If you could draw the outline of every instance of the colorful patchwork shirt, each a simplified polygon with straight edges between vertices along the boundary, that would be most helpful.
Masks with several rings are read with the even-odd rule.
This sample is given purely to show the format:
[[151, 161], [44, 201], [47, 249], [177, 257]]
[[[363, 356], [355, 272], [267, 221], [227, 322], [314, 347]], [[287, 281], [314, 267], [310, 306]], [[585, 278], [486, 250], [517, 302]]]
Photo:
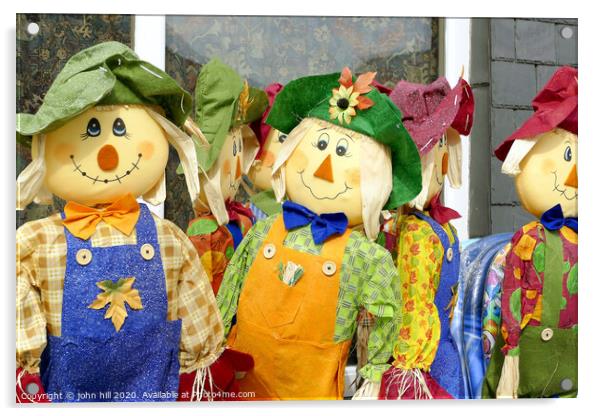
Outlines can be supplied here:
[[[522, 227], [512, 238], [512, 247], [506, 258], [506, 264], [502, 294], [502, 334], [506, 344], [501, 348], [504, 354], [518, 355], [521, 331], [528, 325], [539, 326], [541, 317], [542, 305], [542, 295], [545, 276], [545, 247], [546, 243], [544, 229], [541, 223], [534, 221]], [[578, 323], [578, 234], [566, 226], [559, 231], [563, 249], [563, 255], [562, 296], [558, 328], [573, 328], [576, 332]]]
[[[384, 248], [368, 240], [362, 231], [352, 231], [346, 246], [342, 261], [340, 286], [336, 313], [335, 342], [341, 342], [352, 338], [357, 328], [358, 313], [362, 307], [375, 317], [375, 324], [368, 341], [368, 363], [360, 371], [362, 377], [378, 382], [382, 375], [391, 365], [387, 363], [391, 355], [393, 342], [399, 330], [399, 313], [400, 295], [399, 280], [390, 255]], [[247, 274], [274, 221], [279, 215], [275, 215], [256, 223], [238, 248], [227, 269], [217, 299], [227, 334], [237, 311], [238, 301]], [[314, 245], [309, 224], [288, 232], [284, 242], [285, 246], [299, 251], [319, 255], [323, 245]]]
[[[401, 279], [402, 319], [401, 327], [394, 350], [394, 366], [407, 370], [416, 368], [428, 371], [435, 358], [440, 336], [440, 324], [438, 312], [435, 303], [435, 296], [438, 288], [444, 253], [443, 246], [429, 223], [413, 215], [398, 215], [399, 252], [397, 259], [399, 275]], [[442, 226], [449, 237], [450, 243], [454, 242], [451, 223]], [[450, 320], [453, 308], [450, 304]]]
[[[190, 221], [187, 231], [188, 235], [199, 255], [201, 262], [210, 280], [215, 294], [219, 288], [226, 268], [238, 244], [246, 234], [252, 225], [251, 219], [239, 214], [239, 221], [233, 221], [226, 225], [219, 225], [216, 219], [212, 214], [208, 213], [200, 216]], [[233, 235], [232, 227], [236, 227], [240, 232], [239, 236]]]
[[[16, 231], [16, 364], [31, 374], [39, 373], [40, 358], [47, 342], [47, 335], [61, 336], [62, 301], [67, 249], [64, 227], [59, 213], [46, 218], [26, 223]], [[167, 320], [181, 319], [182, 323], [179, 358], [181, 374], [211, 365], [220, 355], [223, 350], [223, 326], [211, 287], [200, 264], [194, 248], [184, 233], [175, 224], [153, 215], [157, 231], [158, 242], [165, 276], [168, 307]], [[95, 247], [109, 247], [136, 243], [136, 229], [128, 237], [101, 220], [91, 238], [91, 244]]]

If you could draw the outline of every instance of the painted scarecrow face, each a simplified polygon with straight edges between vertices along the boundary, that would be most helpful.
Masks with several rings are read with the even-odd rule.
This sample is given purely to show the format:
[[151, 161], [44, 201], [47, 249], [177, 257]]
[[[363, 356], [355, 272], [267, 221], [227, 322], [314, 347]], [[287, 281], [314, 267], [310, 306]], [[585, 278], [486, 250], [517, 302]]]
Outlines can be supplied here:
[[561, 205], [565, 217], [577, 217], [578, 193], [577, 162], [577, 136], [562, 129], [555, 129], [537, 137], [536, 143], [520, 163], [521, 172], [515, 178], [516, 189], [522, 205], [525, 209], [539, 218], [543, 213], [557, 204]]
[[271, 180], [272, 170], [276, 157], [278, 154], [287, 135], [281, 132], [276, 129], [272, 128], [265, 140], [264, 148], [261, 157], [252, 166], [249, 173], [249, 178], [258, 189], [263, 190], [271, 189]]
[[[447, 134], [441, 137], [438, 142], [430, 151], [432, 153], [433, 161], [432, 173], [428, 187], [428, 189], [426, 201], [431, 201], [434, 196], [441, 192], [444, 184], [445, 177], [448, 171], [449, 152], [448, 149], [448, 139]], [[448, 132], [451, 130], [456, 131], [450, 128]]]
[[226, 137], [218, 158], [215, 163], [214, 169], [219, 169], [220, 181], [220, 187], [222, 195], [225, 201], [229, 199], [233, 200], [238, 190], [243, 172], [243, 163], [244, 141], [242, 135], [242, 131], [239, 127], [231, 130]]
[[343, 212], [347, 215], [350, 227], [362, 223], [362, 202], [360, 184], [360, 167], [361, 149], [360, 142], [364, 139], [361, 135], [350, 130], [339, 127], [329, 123], [311, 119], [307, 121], [308, 129], [304, 136], [287, 161], [285, 167], [286, 188], [288, 196], [293, 202], [299, 203], [319, 214], [326, 213]]
[[45, 153], [46, 171], [45, 184], [49, 191], [63, 199], [91, 206], [112, 202], [129, 193], [136, 197], [142, 195], [151, 189], [162, 179], [168, 158], [168, 141], [164, 131], [142, 106], [116, 106], [93, 107], [47, 135]]

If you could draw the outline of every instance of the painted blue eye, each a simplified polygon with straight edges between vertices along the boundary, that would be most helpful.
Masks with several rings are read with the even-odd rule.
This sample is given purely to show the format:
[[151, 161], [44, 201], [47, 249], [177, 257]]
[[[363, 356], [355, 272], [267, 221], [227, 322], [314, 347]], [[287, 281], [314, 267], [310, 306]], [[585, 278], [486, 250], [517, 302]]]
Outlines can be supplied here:
[[234, 139], [233, 144], [233, 156], [236, 156], [237, 152], [237, 149], [236, 142]]
[[283, 133], [280, 133], [278, 137], [278, 141], [281, 143], [283, 143], [287, 137], [287, 135]]
[[321, 134], [318, 140], [317, 145], [318, 149], [322, 151], [326, 149], [329, 143], [329, 135], [325, 133]]
[[122, 136], [126, 135], [127, 131], [126, 130], [126, 126], [124, 122], [121, 118], [116, 118], [113, 124], [113, 132], [115, 136]]
[[337, 142], [336, 153], [339, 156], [345, 156], [347, 152], [349, 144], [348, 145], [348, 140], [344, 138], [342, 138]]
[[564, 153], [564, 160], [568, 162], [572, 160], [572, 151], [570, 147], [571, 146], [567, 146]]
[[101, 129], [100, 122], [95, 118], [91, 118], [88, 123], [87, 128], [87, 135], [92, 137], [96, 137], [100, 135], [101, 131]]

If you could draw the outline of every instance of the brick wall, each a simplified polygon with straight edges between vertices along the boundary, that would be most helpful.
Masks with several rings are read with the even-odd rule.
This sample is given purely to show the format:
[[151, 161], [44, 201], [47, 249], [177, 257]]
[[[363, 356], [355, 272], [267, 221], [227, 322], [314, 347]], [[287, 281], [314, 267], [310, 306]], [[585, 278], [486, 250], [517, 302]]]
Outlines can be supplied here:
[[[472, 235], [513, 231], [533, 218], [520, 207], [512, 178], [501, 174], [501, 163], [493, 155], [493, 151], [501, 141], [515, 130], [532, 114], [530, 102], [537, 92], [547, 81], [555, 70], [563, 65], [577, 66], [577, 19], [516, 19], [494, 18], [489, 19], [473, 19], [471, 69], [471, 82], [475, 87], [475, 97], [483, 99], [477, 105], [475, 127], [479, 122], [488, 125], [489, 129], [482, 125], [472, 137], [471, 150], [473, 155], [484, 155], [484, 145], [489, 147], [490, 183], [489, 196], [489, 231], [481, 218], [486, 196], [476, 191], [475, 209], [471, 209], [472, 216], [480, 205], [481, 221], [470, 221], [476, 225], [470, 229]], [[480, 178], [475, 185], [482, 190], [485, 185]], [[485, 49], [486, 38], [490, 46]], [[471, 179], [476, 176], [473, 172]]]

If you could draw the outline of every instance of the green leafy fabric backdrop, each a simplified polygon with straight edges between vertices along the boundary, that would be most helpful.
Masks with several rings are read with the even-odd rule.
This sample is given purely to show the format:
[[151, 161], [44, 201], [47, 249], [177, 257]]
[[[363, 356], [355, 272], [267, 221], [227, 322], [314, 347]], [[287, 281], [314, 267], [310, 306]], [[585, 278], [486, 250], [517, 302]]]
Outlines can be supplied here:
[[[291, 80], [305, 75], [338, 72], [345, 66], [350, 66], [353, 72], [378, 71], [377, 80], [391, 88], [401, 79], [424, 83], [433, 81], [438, 76], [439, 30], [437, 18], [294, 17], [246, 16], [167, 16], [166, 69], [185, 88], [193, 92], [200, 66], [213, 57], [218, 57], [234, 68], [254, 86], [264, 87], [274, 82], [286, 83]], [[165, 216], [185, 229], [193, 214], [187, 194], [184, 180], [175, 173], [178, 162], [176, 154], [172, 149], [167, 174], [167, 199], [165, 205]]]
[[[44, 96], [57, 74], [71, 56], [81, 50], [100, 42], [115, 40], [131, 46], [133, 38], [133, 17], [128, 15], [84, 15], [36, 14], [17, 14], [16, 31], [16, 82], [16, 112], [35, 113], [41, 104]], [[55, 198], [54, 206], [41, 206], [32, 203], [25, 211], [17, 211], [17, 227], [28, 221], [45, 217], [63, 207], [63, 202]], [[30, 148], [17, 143], [16, 154], [16, 175], [31, 161]], [[28, 32], [27, 28], [30, 23], [36, 23], [40, 29], [34, 36]]]

